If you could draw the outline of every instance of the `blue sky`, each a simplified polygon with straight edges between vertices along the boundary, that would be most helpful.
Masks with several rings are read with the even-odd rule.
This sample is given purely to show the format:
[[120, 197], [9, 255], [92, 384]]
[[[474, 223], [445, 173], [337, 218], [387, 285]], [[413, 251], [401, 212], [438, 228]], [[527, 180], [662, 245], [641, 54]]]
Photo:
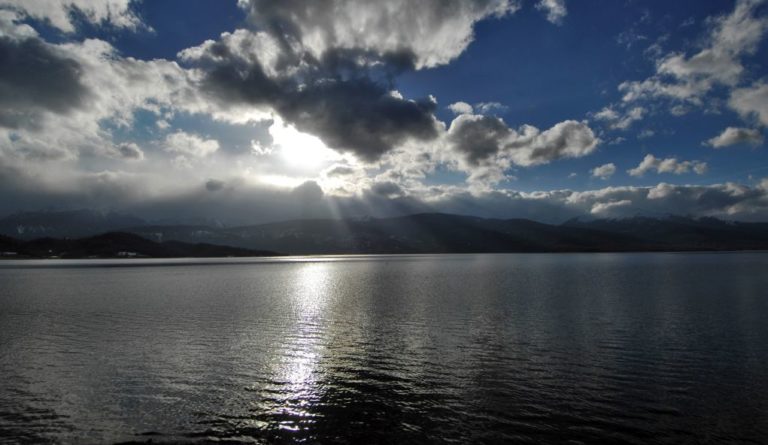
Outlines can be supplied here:
[[764, 128], [768, 124], [767, 3], [760, 0], [677, 2], [572, 0], [372, 1], [167, 0], [66, 0], [43, 2], [0, 0], [0, 40], [8, 68], [0, 71], [0, 189], [5, 197], [0, 212], [69, 207], [111, 208], [152, 218], [203, 217], [242, 223], [290, 218], [308, 204], [318, 216], [385, 215], [429, 210], [558, 221], [574, 216], [607, 217], [673, 213], [751, 220], [768, 218], [768, 161]]

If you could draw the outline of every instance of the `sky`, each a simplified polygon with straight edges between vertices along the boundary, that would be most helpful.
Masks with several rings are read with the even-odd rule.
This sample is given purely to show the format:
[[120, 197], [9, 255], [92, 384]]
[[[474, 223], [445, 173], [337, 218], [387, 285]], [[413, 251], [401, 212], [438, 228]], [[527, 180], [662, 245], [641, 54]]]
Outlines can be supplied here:
[[569, 219], [680, 215], [750, 221], [768, 221], [768, 157], [765, 140], [768, 117], [768, 1], [507, 0], [0, 0], [0, 216], [22, 211], [80, 209], [113, 210], [159, 221], [208, 221], [226, 224], [249, 224], [305, 217], [378, 217], [432, 211], [504, 218], [525, 218], [554, 223]]

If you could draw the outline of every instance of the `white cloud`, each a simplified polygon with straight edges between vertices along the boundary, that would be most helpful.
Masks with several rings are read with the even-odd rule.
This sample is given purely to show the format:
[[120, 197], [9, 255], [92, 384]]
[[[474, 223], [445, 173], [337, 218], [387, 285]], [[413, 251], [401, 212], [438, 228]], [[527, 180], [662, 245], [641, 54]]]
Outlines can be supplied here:
[[709, 168], [705, 162], [695, 160], [693, 161], [680, 161], [675, 158], [664, 158], [666, 159], [657, 158], [651, 154], [647, 154], [638, 166], [627, 171], [631, 176], [642, 177], [645, 173], [654, 171], [659, 174], [664, 173], [670, 173], [678, 175], [693, 172], [699, 175], [705, 174]]
[[707, 46], [692, 56], [688, 56], [682, 53], [670, 53], [656, 61], [656, 75], [642, 81], [623, 82], [618, 89], [624, 93], [623, 101], [629, 102], [645, 98], [663, 97], [698, 105], [702, 103], [702, 98], [717, 84], [733, 88], [742, 79], [745, 69], [741, 61], [744, 56], [754, 54], [760, 41], [768, 27], [768, 18], [756, 16], [757, 8], [764, 0], [738, 0], [732, 13], [712, 20], [713, 26], [709, 36]]
[[19, 23], [21, 20], [20, 13], [16, 11], [0, 9], [0, 36], [17, 40], [37, 37], [38, 35], [37, 31], [29, 25]]
[[256, 140], [251, 140], [251, 151], [256, 155], [262, 156], [271, 154], [273, 151], [273, 147], [270, 145], [266, 145]]
[[498, 102], [481, 102], [474, 105], [478, 114], [488, 114], [503, 113], [507, 111], [508, 107]]
[[760, 145], [764, 142], [764, 138], [760, 130], [755, 129], [731, 127], [727, 127], [721, 134], [706, 141], [703, 145], [708, 145], [714, 148], [721, 148], [738, 144], [747, 144], [755, 146]]
[[568, 14], [565, 5], [565, 0], [539, 0], [536, 6], [537, 8], [546, 12], [547, 20], [555, 24], [561, 24], [564, 17]]
[[457, 115], [464, 114], [473, 114], [473, 107], [469, 104], [465, 102], [459, 101], [448, 106], [449, 110]]
[[647, 139], [652, 137], [656, 134], [654, 130], [647, 129], [643, 129], [645, 130], [640, 131], [637, 136], [638, 139]]
[[616, 171], [616, 166], [612, 163], [608, 163], [594, 168], [590, 171], [592, 177], [599, 178], [605, 180], [609, 179]]
[[453, 120], [446, 135], [450, 147], [462, 156], [468, 166], [494, 166], [504, 169], [513, 164], [521, 166], [530, 166], [548, 163], [558, 159], [581, 157], [592, 153], [600, 141], [585, 122], [570, 120], [561, 122], [544, 131], [530, 125], [524, 125], [517, 130], [509, 128], [502, 119], [490, 116], [463, 114]]
[[459, 101], [448, 106], [447, 108], [456, 115], [476, 113], [480, 115], [491, 115], [504, 112], [509, 108], [498, 102], [481, 102], [477, 103], [473, 106], [468, 103], [461, 101]]
[[729, 106], [738, 112], [742, 116], [748, 118], [755, 116], [761, 124], [768, 125], [768, 83], [762, 82], [758, 82], [749, 87], [736, 89], [731, 94], [729, 101]]
[[132, 0], [0, 0], [0, 8], [9, 8], [35, 19], [47, 21], [51, 25], [65, 32], [74, 32], [73, 12], [80, 13], [87, 21], [98, 25], [107, 24], [120, 28], [135, 29], [141, 25], [141, 21], [131, 10], [130, 5]]
[[606, 107], [593, 115], [594, 118], [600, 121], [608, 122], [611, 129], [626, 130], [635, 122], [641, 120], [645, 115], [647, 111], [644, 107], [636, 106], [620, 112], [616, 111], [613, 107]]
[[594, 118], [598, 120], [605, 121], [613, 121], [619, 119], [620, 115], [614, 108], [606, 106], [600, 111], [594, 114]]
[[360, 50], [381, 56], [387, 54], [402, 54], [405, 49], [415, 57], [414, 64], [417, 68], [426, 68], [446, 64], [464, 51], [474, 38], [473, 29], [476, 22], [491, 17], [501, 17], [519, 10], [519, 3], [514, 0], [486, 0], [480, 1], [448, 0], [422, 0], [418, 1], [402, 0], [387, 1], [371, 0], [334, 0], [323, 2], [278, 2], [259, 0], [239, 0], [239, 5], [248, 12], [250, 20], [264, 28], [274, 27], [283, 24], [282, 31], [290, 34], [290, 40], [300, 45], [313, 56], [319, 59], [327, 52], [334, 49], [349, 49]]
[[510, 155], [516, 164], [524, 166], [543, 164], [559, 159], [582, 157], [593, 153], [600, 141], [586, 122], [581, 122], [573, 120], [568, 120], [559, 123], [543, 132], [532, 126], [522, 126], [517, 138], [509, 144]]
[[203, 158], [209, 156], [218, 151], [220, 147], [218, 141], [211, 139], [204, 139], [198, 135], [192, 134], [179, 130], [177, 132], [170, 134], [165, 138], [164, 145], [164, 149], [169, 152], [182, 156], [194, 158]]
[[184, 109], [191, 112], [203, 111], [209, 105], [199, 100], [189, 78], [189, 74], [175, 63], [163, 60], [144, 61], [121, 57], [109, 43], [95, 39], [87, 39], [81, 42], [50, 44], [34, 35], [1, 42], [20, 59], [16, 66], [34, 66], [44, 62], [49, 68], [40, 67], [40, 72], [22, 75], [11, 70], [4, 70], [2, 82], [9, 83], [14, 94], [4, 96], [0, 108], [0, 156], [17, 158], [73, 160], [83, 156], [101, 156], [131, 160], [137, 157], [118, 156], [109, 126], [127, 128], [132, 125], [135, 111], [142, 109], [158, 114], [164, 109]]
[[686, 114], [690, 111], [690, 108], [684, 105], [675, 105], [670, 109], [670, 113], [675, 116], [682, 116]]
[[596, 215], [608, 213], [620, 207], [627, 207], [632, 205], [632, 201], [627, 199], [626, 200], [603, 202], [594, 203], [590, 211], [591, 214], [596, 214]]

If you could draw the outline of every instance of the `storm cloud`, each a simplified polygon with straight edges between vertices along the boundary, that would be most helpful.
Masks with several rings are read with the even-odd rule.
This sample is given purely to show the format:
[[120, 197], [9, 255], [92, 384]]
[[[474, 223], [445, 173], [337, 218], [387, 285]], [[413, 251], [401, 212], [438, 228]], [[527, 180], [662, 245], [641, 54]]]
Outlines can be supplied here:
[[[367, 162], [377, 160], [381, 155], [409, 139], [428, 141], [438, 136], [438, 123], [433, 114], [437, 104], [431, 97], [415, 100], [405, 99], [388, 85], [386, 79], [377, 79], [371, 71], [356, 66], [346, 65], [336, 59], [333, 63], [305, 59], [302, 65], [290, 67], [279, 66], [276, 56], [268, 59], [253, 53], [262, 50], [275, 50], [274, 40], [264, 35], [240, 31], [223, 37], [219, 42], [207, 42], [202, 46], [185, 51], [179, 56], [205, 73], [201, 87], [224, 107], [230, 104], [246, 104], [274, 111], [300, 131], [318, 136], [326, 145], [337, 150], [351, 152]], [[342, 65], [353, 70], [353, 75], [345, 74]]]
[[0, 125], [8, 128], [39, 127], [43, 112], [66, 113], [75, 108], [81, 107], [90, 91], [82, 82], [82, 66], [75, 60], [62, 54], [53, 47], [37, 38], [16, 39], [5, 36], [0, 38]]

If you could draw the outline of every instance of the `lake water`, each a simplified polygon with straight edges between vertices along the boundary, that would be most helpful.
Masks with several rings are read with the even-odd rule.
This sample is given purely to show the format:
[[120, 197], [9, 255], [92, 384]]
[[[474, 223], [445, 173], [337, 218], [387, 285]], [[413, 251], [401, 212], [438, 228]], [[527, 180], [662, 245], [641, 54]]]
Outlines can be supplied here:
[[764, 443], [768, 438], [768, 253], [724, 254], [605, 254], [378, 256], [239, 260], [11, 261], [0, 262], [0, 442], [62, 442], [81, 443], [195, 441], [338, 443], [596, 443]]

